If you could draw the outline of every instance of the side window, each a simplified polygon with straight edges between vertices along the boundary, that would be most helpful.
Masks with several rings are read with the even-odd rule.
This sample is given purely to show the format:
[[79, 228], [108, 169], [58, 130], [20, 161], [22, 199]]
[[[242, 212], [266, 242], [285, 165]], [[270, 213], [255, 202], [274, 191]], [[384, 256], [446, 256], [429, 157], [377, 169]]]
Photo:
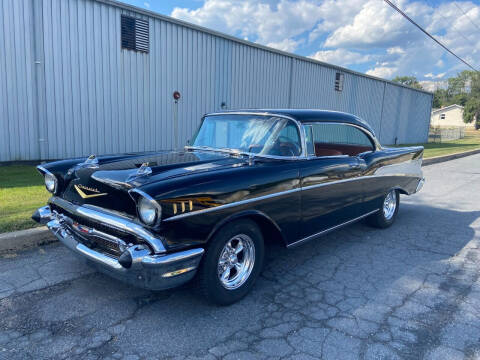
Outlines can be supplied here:
[[313, 144], [313, 148], [315, 156], [336, 156], [341, 155], [354, 156], [367, 151], [373, 151], [374, 147], [369, 137], [362, 131], [356, 127], [345, 124], [321, 123], [316, 123], [311, 125], [311, 135]]

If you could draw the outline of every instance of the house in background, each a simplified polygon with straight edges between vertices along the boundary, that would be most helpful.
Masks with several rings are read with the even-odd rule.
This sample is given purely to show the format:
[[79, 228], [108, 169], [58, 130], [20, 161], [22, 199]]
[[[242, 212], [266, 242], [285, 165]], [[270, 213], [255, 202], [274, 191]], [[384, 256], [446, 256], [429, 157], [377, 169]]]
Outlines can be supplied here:
[[467, 124], [463, 121], [463, 117], [464, 107], [456, 104], [454, 104], [440, 109], [434, 110], [432, 112], [430, 125], [433, 127], [450, 127], [454, 126], [457, 127], [461, 127], [474, 128], [476, 122], [472, 122]]

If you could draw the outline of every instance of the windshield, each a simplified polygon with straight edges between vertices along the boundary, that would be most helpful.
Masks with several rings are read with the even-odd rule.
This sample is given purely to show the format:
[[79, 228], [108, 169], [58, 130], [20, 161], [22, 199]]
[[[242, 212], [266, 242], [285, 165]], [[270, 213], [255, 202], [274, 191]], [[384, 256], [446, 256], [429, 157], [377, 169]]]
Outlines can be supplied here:
[[214, 115], [205, 117], [192, 145], [195, 147], [214, 149], [224, 149], [242, 152], [253, 153], [261, 155], [287, 156], [297, 156], [301, 154], [300, 136], [296, 124], [291, 120], [283, 118], [262, 116], [258, 115], [248, 115], [229, 114], [225, 115]]

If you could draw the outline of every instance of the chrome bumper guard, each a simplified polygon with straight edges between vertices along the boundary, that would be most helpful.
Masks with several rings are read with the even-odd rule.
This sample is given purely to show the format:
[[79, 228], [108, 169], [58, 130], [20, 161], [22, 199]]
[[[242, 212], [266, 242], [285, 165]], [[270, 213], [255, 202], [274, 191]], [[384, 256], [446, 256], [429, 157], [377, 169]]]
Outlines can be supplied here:
[[416, 188], [415, 193], [419, 192], [422, 189], [425, 182], [425, 178], [421, 178], [418, 183]]
[[[154, 290], [166, 289], [178, 286], [192, 279], [195, 274], [205, 249], [199, 248], [167, 254], [163, 253], [155, 254], [148, 246], [140, 244], [126, 246], [124, 242], [119, 239], [123, 252], [118, 258], [85, 245], [81, 233], [86, 231], [89, 236], [97, 237], [106, 241], [115, 241], [115, 237], [94, 229], [82, 227], [75, 227], [75, 223], [67, 216], [51, 210], [49, 205], [39, 209], [32, 217], [36, 221], [46, 224], [49, 230], [66, 246], [99, 271], [122, 281], [138, 287]], [[77, 206], [77, 211], [85, 210], [83, 206]], [[120, 218], [113, 221], [122, 222], [124, 218]], [[111, 225], [111, 221], [106, 224]], [[137, 223], [135, 226], [141, 227]]]

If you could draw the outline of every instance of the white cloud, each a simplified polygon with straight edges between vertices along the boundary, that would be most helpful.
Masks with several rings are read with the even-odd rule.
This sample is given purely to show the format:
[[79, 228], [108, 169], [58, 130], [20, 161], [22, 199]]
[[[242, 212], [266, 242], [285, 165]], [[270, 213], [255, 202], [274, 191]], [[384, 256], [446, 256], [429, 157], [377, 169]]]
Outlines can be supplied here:
[[236, 34], [242, 37], [257, 38], [257, 42], [264, 44], [281, 44], [285, 47], [292, 48], [292, 38], [312, 29], [321, 17], [321, 8], [314, 0], [281, 0], [276, 6], [252, 0], [241, 1], [237, 0], [206, 0], [202, 7], [195, 10], [183, 8], [175, 8], [172, 12], [171, 16], [218, 30]]
[[382, 78], [392, 78], [393, 76], [398, 70], [396, 67], [391, 67], [379, 66], [381, 67], [376, 67], [367, 71], [366, 74]]
[[400, 47], [399, 46], [395, 46], [387, 49], [387, 53], [391, 55], [398, 54], [402, 55], [405, 54], [406, 51]]
[[325, 62], [343, 66], [353, 64], [358, 64], [367, 62], [372, 59], [372, 55], [364, 55], [360, 53], [351, 51], [344, 49], [337, 49], [335, 50], [321, 50], [309, 56], [314, 59]]
[[145, 8], [149, 9], [150, 7], [150, 3], [149, 2], [145, 2], [143, 3]]
[[280, 50], [288, 52], [294, 52], [297, 48], [299, 44], [303, 42], [304, 41], [298, 41], [291, 39], [286, 38], [282, 41], [276, 42], [271, 42], [266, 44], [266, 46], [267, 46]]
[[[389, 7], [383, 1], [369, 0], [353, 18], [350, 22], [340, 26], [325, 40], [325, 45], [331, 47], [371, 47], [372, 45], [384, 47], [389, 46], [393, 47], [400, 43], [401, 44], [425, 36], [414, 27], [399, 14]], [[396, 3], [408, 13], [423, 14], [429, 8], [424, 5], [417, 3], [413, 3], [406, 5], [404, 0]]]
[[425, 80], [419, 82], [423, 89], [427, 90], [428, 91], [433, 92], [438, 89], [446, 89], [448, 86], [448, 82], [444, 80], [445, 81], [437, 81], [429, 80]]
[[[302, 49], [307, 49], [313, 58], [332, 63], [343, 65], [361, 65], [368, 66], [368, 73], [387, 78], [399, 75], [412, 75], [425, 79], [424, 74], [451, 76], [454, 72], [464, 70], [465, 66], [432, 41], [399, 14], [382, 1], [375, 0], [280, 0], [205, 0], [198, 9], [176, 8], [170, 14], [175, 17], [285, 51], [302, 53]], [[479, 30], [472, 22], [480, 25], [480, 5], [467, 1], [456, 3], [467, 13], [468, 17], [460, 12], [453, 2], [446, 2], [432, 6], [432, 2], [426, 2], [418, 0], [397, 0], [395, 3], [416, 21], [460, 56], [480, 68], [480, 41]]]
[[443, 78], [446, 74], [445, 72], [437, 74], [436, 75], [430, 72], [430, 73], [425, 74], [424, 77], [427, 78], [435, 79], [439, 79]]

